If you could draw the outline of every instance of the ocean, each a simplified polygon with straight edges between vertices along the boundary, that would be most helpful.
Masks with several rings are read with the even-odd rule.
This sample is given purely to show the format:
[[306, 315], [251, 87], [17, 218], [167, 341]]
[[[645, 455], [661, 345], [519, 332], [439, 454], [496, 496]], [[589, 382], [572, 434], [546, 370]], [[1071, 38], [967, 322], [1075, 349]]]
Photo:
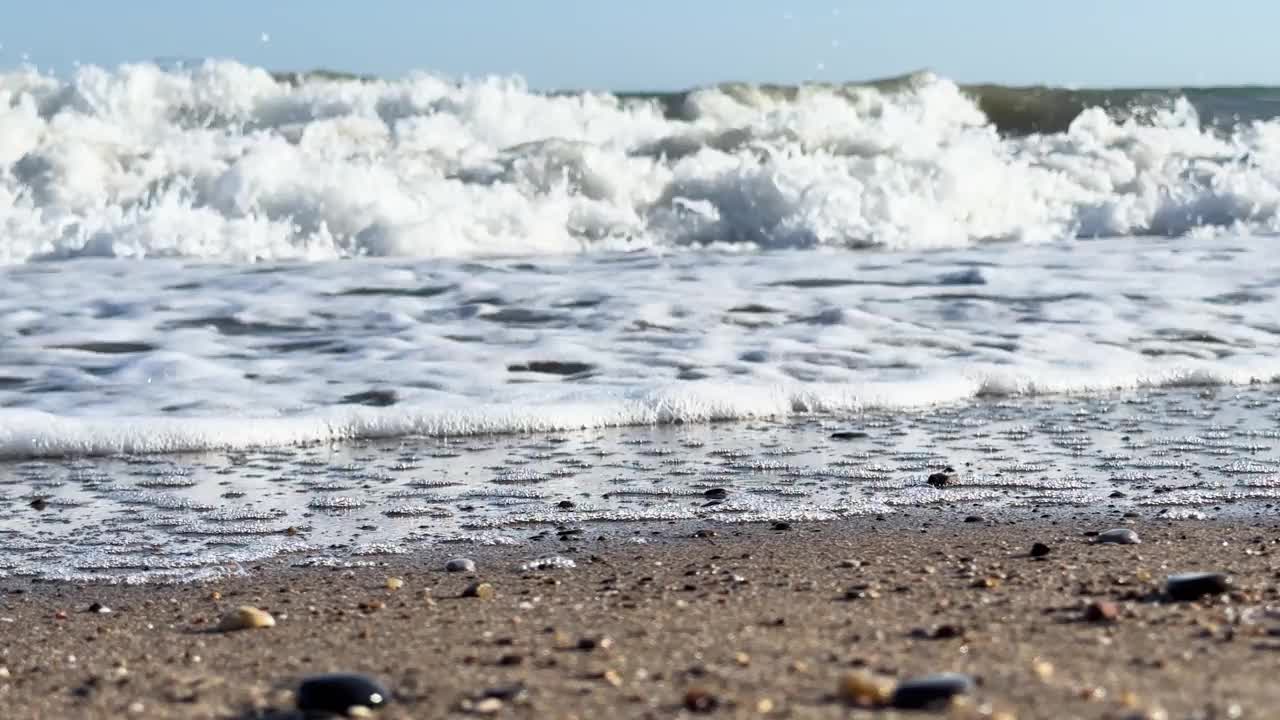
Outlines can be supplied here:
[[[82, 69], [69, 79], [16, 70], [0, 75], [0, 443], [10, 572], [48, 577], [186, 577], [277, 552], [398, 551], [418, 541], [510, 541], [503, 529], [579, 520], [801, 520], [965, 501], [974, 507], [1097, 503], [1129, 481], [1191, 514], [1230, 501], [1266, 501], [1275, 483], [1280, 334], [1280, 88], [1069, 90], [964, 86], [926, 72], [874, 83], [794, 87], [730, 84], [679, 93], [536, 93], [515, 77], [459, 81], [424, 72], [396, 80], [278, 74], [228, 61]], [[912, 485], [962, 456], [975, 466], [965, 496]], [[725, 506], [702, 495], [723, 485], [739, 489]], [[1168, 475], [1204, 472], [1174, 487]]]

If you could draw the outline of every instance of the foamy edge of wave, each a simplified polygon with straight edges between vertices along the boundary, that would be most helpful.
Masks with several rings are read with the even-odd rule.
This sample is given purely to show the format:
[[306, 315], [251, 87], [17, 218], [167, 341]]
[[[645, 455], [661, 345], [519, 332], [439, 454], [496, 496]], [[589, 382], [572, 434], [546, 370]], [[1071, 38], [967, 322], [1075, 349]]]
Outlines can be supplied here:
[[475, 404], [451, 406], [355, 407], [332, 408], [286, 417], [134, 417], [82, 418], [22, 409], [0, 410], [0, 458], [8, 459], [247, 450], [362, 439], [386, 439], [409, 436], [456, 437], [483, 435], [556, 432], [614, 427], [700, 423], [819, 414], [856, 413], [870, 411], [911, 411], [982, 398], [1085, 394], [1141, 389], [1224, 386], [1280, 382], [1280, 367], [1234, 369], [1188, 367], [1118, 376], [1072, 376], [1068, 373], [1039, 378], [1017, 373], [992, 373], [896, 383], [872, 383], [857, 385], [803, 385], [766, 387], [717, 383], [691, 383], [641, 391], [605, 391], [604, 397], [533, 404]]

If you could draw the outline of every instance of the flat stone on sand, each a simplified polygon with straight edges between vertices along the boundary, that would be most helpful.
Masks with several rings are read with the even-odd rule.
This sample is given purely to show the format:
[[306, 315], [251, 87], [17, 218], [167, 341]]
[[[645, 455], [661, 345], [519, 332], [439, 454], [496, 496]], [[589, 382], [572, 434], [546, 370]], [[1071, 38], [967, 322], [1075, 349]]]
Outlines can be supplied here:
[[224, 632], [230, 632], [251, 629], [258, 629], [274, 627], [276, 623], [275, 619], [270, 613], [252, 606], [241, 606], [225, 614], [220, 621], [217, 630]]
[[1227, 574], [1208, 572], [1177, 574], [1168, 577], [1166, 583], [1166, 591], [1170, 598], [1179, 601], [1193, 601], [1208, 595], [1218, 595], [1226, 592], [1230, 589], [1231, 581]]
[[445, 568], [447, 572], [475, 572], [476, 568], [476, 564], [474, 560], [467, 558], [460, 557], [451, 559], [446, 563]]
[[944, 705], [950, 701], [953, 697], [971, 692], [975, 685], [972, 677], [958, 673], [940, 673], [906, 680], [898, 684], [891, 698], [891, 704], [895, 707], [903, 709], [922, 709]]
[[1134, 530], [1127, 528], [1115, 528], [1099, 533], [1094, 541], [1099, 544], [1140, 544], [1141, 541], [1138, 535]]

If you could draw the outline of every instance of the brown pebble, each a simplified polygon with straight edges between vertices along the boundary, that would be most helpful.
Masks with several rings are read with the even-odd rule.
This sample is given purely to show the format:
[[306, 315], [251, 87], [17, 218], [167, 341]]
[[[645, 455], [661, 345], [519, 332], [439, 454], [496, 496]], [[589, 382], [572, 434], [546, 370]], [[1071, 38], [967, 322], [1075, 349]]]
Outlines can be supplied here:
[[1087, 622], [1114, 622], [1119, 618], [1120, 612], [1120, 606], [1114, 602], [1105, 600], [1090, 602], [1084, 610], [1084, 617]]
[[893, 680], [862, 671], [845, 674], [841, 679], [837, 689], [839, 697], [848, 704], [864, 707], [879, 707], [887, 704], [892, 696], [894, 689]]
[[684, 704], [685, 708], [692, 712], [699, 713], [710, 713], [715, 711], [720, 705], [720, 701], [718, 697], [710, 691], [704, 688], [699, 687], [689, 688], [684, 697]]

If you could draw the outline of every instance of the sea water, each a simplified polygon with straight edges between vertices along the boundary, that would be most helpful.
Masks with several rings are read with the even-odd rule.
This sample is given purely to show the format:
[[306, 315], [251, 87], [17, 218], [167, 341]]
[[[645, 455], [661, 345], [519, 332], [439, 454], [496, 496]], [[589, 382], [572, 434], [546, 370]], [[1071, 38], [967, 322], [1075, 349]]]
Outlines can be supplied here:
[[[822, 518], [929, 504], [928, 470], [967, 460], [971, 477], [1021, 477], [948, 490], [952, 501], [1008, 506], [1049, 498], [1088, 505], [1128, 477], [1189, 507], [1265, 497], [1275, 470], [1273, 384], [1280, 376], [1276, 231], [1280, 226], [1280, 122], [1263, 113], [1209, 121], [1204, 97], [1168, 93], [1150, 105], [1078, 108], [1063, 128], [1012, 130], [991, 119], [981, 97], [941, 77], [916, 75], [890, 87], [708, 88], [671, 97], [531, 93], [517, 77], [456, 81], [423, 72], [398, 80], [284, 79], [257, 68], [216, 61], [180, 67], [83, 68], [67, 79], [25, 70], [0, 75], [0, 436], [11, 572], [139, 575], [225, 567], [227, 559], [330, 546], [400, 549], [417, 542], [500, 537], [529, 523], [709, 517], [718, 521]], [[1133, 434], [1168, 416], [1191, 423], [1148, 454]], [[871, 447], [854, 450], [828, 437], [841, 429], [867, 433]], [[730, 501], [702, 507], [702, 489], [730, 485]], [[580, 492], [592, 497], [584, 509], [548, 509]], [[609, 492], [615, 482], [647, 493]]]

